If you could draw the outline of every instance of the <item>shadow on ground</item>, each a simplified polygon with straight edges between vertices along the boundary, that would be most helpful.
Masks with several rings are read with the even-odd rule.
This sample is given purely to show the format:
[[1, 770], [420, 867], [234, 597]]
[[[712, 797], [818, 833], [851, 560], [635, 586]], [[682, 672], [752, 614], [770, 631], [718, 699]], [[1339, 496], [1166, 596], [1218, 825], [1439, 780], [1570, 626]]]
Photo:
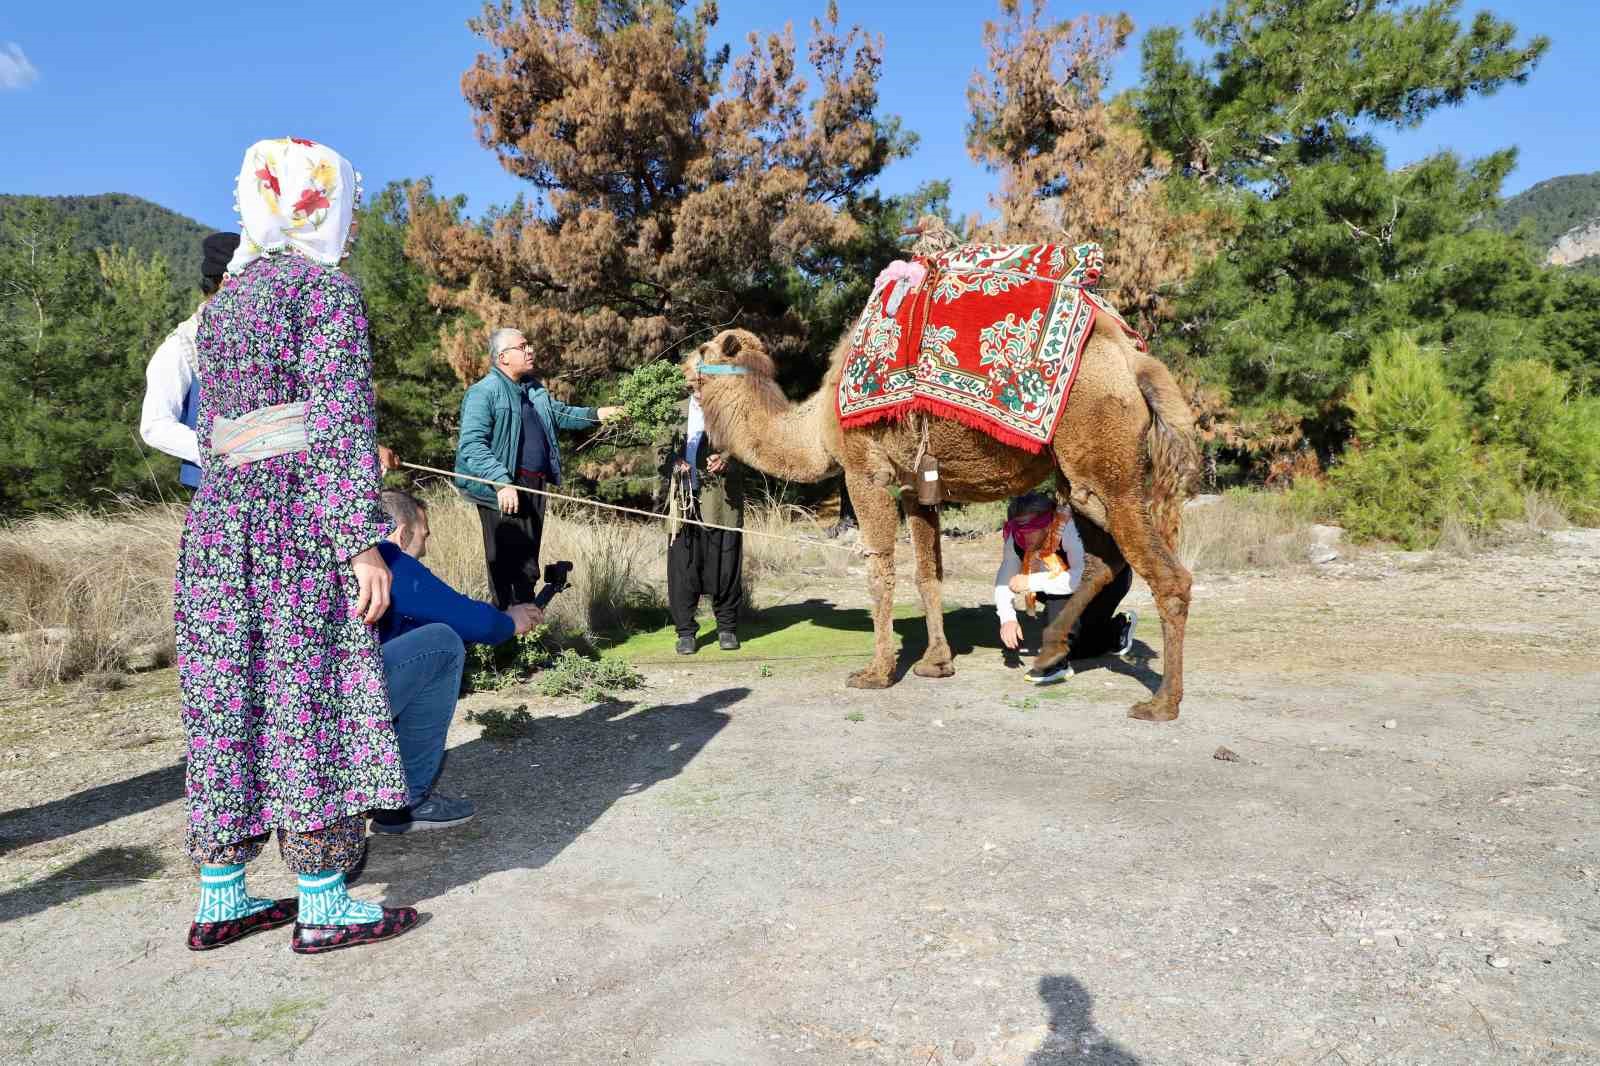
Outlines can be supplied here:
[[1027, 1061], [1027, 1066], [1138, 1066], [1142, 1061], [1102, 1034], [1093, 1022], [1093, 997], [1079, 981], [1068, 975], [1048, 975], [1040, 979], [1038, 992], [1049, 1014], [1049, 1035]]
[[159, 877], [163, 869], [160, 855], [156, 848], [141, 845], [126, 848], [112, 847], [101, 848], [41, 879], [0, 894], [0, 923], [12, 921], [115, 886]]
[[[698, 655], [713, 664], [756, 663], [802, 660], [866, 660], [871, 657], [873, 628], [870, 612], [863, 608], [842, 608], [823, 598], [763, 609], [757, 617], [740, 622], [741, 650], [729, 653], [718, 650], [715, 625], [709, 624], [697, 636]], [[1021, 656], [1002, 647], [992, 606], [949, 609], [944, 616], [946, 636], [957, 659], [978, 652], [999, 655], [1008, 667], [1021, 667], [1037, 650], [1038, 632], [1024, 623], [1029, 642]], [[675, 631], [670, 626], [634, 634], [605, 650], [624, 657], [637, 665], [668, 665], [687, 661], [674, 653]], [[894, 679], [900, 680], [928, 647], [925, 617], [917, 605], [897, 605], [894, 628], [900, 644]], [[1126, 661], [1110, 655], [1074, 661], [1075, 670], [1082, 672], [1102, 668], [1135, 679], [1153, 694], [1162, 677], [1148, 666], [1158, 656], [1148, 644], [1136, 640], [1134, 653]]]
[[[807, 659], [867, 659], [871, 657], [873, 627], [870, 612], [863, 608], [842, 608], [825, 599], [815, 598], [763, 609], [758, 616], [740, 622], [741, 651], [726, 653], [716, 649], [716, 630], [711, 624], [696, 637], [701, 653], [714, 662], [761, 662]], [[992, 609], [970, 607], [945, 612], [946, 636], [958, 657], [981, 647], [999, 647]], [[639, 664], [682, 662], [674, 653], [675, 634], [670, 625], [654, 631], [637, 633], [606, 650]], [[919, 606], [901, 605], [896, 609], [895, 630], [901, 641], [898, 671], [906, 670], [927, 649], [926, 624]]]
[[526, 731], [527, 744], [479, 739], [450, 750], [440, 789], [472, 798], [480, 812], [471, 823], [447, 830], [394, 837], [374, 835], [366, 878], [390, 883], [389, 905], [412, 904], [507, 869], [538, 869], [549, 863], [620, 800], [641, 793], [678, 775], [732, 719], [725, 709], [748, 697], [748, 687], [721, 689], [689, 703], [651, 706], [625, 701], [600, 703], [578, 715], [537, 717]]
[[186, 765], [181, 762], [110, 784], [96, 786], [54, 801], [0, 814], [0, 856], [15, 848], [61, 838], [102, 825], [116, 819], [150, 810], [183, 797]]

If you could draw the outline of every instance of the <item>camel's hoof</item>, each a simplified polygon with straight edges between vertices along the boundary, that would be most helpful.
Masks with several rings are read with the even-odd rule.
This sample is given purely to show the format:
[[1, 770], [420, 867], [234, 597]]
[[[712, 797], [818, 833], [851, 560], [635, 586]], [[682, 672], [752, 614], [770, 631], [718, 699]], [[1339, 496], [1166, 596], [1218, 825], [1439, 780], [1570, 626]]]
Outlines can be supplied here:
[[928, 678], [941, 678], [954, 676], [955, 672], [953, 665], [948, 662], [940, 662], [920, 661], [913, 665], [913, 672], [918, 676]]
[[1156, 722], [1173, 721], [1179, 717], [1179, 709], [1163, 701], [1151, 699], [1137, 704], [1129, 711], [1128, 716], [1133, 719]]
[[890, 686], [890, 679], [887, 675], [868, 669], [851, 674], [847, 680], [847, 686], [851, 688], [864, 689], [884, 689]]

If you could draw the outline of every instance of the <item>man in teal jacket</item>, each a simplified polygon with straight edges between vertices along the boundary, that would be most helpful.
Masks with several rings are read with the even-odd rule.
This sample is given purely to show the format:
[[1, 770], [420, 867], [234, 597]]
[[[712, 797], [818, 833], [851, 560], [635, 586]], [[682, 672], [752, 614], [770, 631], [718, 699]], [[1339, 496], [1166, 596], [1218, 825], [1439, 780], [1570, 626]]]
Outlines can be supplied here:
[[512, 604], [533, 602], [547, 497], [518, 492], [511, 484], [542, 490], [561, 483], [560, 457], [555, 431], [590, 429], [622, 412], [618, 407], [575, 407], [554, 400], [534, 376], [534, 361], [522, 332], [504, 327], [493, 332], [489, 346], [491, 369], [487, 375], [467, 390], [462, 405], [455, 473], [502, 483], [500, 488], [457, 477], [457, 486], [478, 505], [493, 601], [502, 611]]

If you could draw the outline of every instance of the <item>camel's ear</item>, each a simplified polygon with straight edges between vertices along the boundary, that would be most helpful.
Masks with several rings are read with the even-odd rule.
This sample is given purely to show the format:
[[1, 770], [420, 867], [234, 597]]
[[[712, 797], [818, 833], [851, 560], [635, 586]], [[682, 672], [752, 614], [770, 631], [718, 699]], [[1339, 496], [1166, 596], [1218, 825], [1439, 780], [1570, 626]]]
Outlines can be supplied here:
[[737, 356], [743, 347], [742, 339], [738, 331], [728, 331], [721, 339], [719, 349], [722, 358], [730, 360]]

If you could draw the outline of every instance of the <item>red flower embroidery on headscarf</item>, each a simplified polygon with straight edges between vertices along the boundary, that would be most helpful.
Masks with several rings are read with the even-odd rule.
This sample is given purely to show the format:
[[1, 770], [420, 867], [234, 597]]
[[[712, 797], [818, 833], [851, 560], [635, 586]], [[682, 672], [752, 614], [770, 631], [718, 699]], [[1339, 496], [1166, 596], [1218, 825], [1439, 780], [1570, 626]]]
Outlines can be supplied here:
[[281, 191], [280, 184], [277, 177], [270, 169], [270, 167], [265, 167], [255, 172], [255, 176], [261, 181], [267, 182], [270, 186], [274, 194], [281, 196]]
[[288, 139], [293, 143], [309, 147], [316, 147], [316, 142], [306, 139], [292, 137]]
[[306, 188], [294, 206], [295, 215], [306, 216], [317, 210], [330, 207], [331, 203], [321, 190], [314, 186]]

